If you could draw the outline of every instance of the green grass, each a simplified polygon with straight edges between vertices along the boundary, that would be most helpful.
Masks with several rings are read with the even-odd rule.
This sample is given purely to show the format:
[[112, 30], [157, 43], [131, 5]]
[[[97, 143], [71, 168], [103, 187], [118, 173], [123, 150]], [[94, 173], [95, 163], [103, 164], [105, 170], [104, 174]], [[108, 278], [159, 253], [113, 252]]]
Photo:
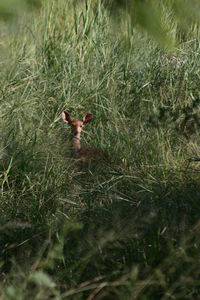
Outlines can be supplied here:
[[[0, 150], [1, 186], [0, 215], [0, 298], [5, 299], [131, 299], [197, 299], [200, 292], [199, 234], [200, 192], [200, 164], [187, 159], [200, 156], [199, 119], [200, 115], [199, 68], [200, 46], [197, 32], [193, 29], [185, 42], [169, 53], [135, 28], [131, 33], [128, 24], [117, 22], [110, 17], [108, 11], [100, 4], [93, 7], [80, 4], [76, 7], [63, 1], [45, 1], [40, 9], [32, 13], [27, 13], [9, 23], [1, 21], [0, 113]], [[90, 110], [94, 115], [94, 121], [85, 128], [82, 141], [86, 145], [108, 151], [110, 160], [97, 168], [91, 166], [78, 168], [70, 156], [70, 131], [62, 121], [60, 115], [64, 108], [79, 118]]]

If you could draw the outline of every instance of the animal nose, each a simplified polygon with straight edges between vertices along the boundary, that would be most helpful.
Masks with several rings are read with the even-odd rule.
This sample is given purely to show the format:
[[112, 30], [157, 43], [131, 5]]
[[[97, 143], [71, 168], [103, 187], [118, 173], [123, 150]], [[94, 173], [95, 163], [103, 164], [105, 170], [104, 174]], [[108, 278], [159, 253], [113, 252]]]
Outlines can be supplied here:
[[75, 127], [74, 132], [76, 134], [80, 133], [81, 131], [79, 127]]

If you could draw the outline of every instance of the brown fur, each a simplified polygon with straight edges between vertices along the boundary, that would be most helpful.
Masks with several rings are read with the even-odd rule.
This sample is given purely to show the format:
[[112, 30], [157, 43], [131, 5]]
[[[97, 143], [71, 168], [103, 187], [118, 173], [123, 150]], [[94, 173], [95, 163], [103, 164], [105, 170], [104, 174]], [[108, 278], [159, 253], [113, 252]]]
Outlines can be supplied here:
[[81, 164], [96, 163], [97, 163], [103, 160], [108, 160], [108, 155], [103, 151], [99, 149], [97, 149], [82, 147], [80, 140], [82, 129], [86, 124], [92, 121], [93, 117], [91, 113], [88, 113], [81, 121], [75, 119], [70, 116], [69, 112], [64, 111], [63, 113], [62, 111], [62, 117], [63, 121], [67, 123], [71, 126], [73, 138], [72, 139], [72, 157]]

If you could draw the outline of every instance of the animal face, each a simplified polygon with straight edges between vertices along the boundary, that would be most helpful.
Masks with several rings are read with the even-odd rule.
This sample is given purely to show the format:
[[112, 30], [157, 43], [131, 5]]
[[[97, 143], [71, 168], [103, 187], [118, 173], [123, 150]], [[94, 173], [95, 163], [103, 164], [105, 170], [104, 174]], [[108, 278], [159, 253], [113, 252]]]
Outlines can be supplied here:
[[71, 128], [74, 133], [75, 134], [79, 133], [80, 134], [84, 125], [83, 126], [83, 122], [78, 120], [73, 120], [70, 125], [71, 125]]
[[72, 131], [75, 135], [80, 134], [82, 130], [84, 125], [92, 121], [93, 117], [91, 113], [87, 113], [87, 115], [83, 117], [82, 121], [74, 119], [70, 116], [69, 112], [64, 111], [63, 113], [62, 111], [62, 118], [64, 122], [68, 123], [71, 127]]

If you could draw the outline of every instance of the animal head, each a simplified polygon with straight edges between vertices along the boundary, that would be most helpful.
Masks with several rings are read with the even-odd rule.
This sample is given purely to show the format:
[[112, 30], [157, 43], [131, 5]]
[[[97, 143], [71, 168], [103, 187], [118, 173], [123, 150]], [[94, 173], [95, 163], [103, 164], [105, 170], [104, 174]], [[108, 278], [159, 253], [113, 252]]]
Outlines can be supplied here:
[[63, 111], [61, 116], [62, 116], [63, 121], [71, 126], [72, 130], [75, 135], [78, 134], [80, 134], [84, 126], [88, 123], [92, 121], [93, 117], [93, 116], [90, 112], [85, 115], [82, 120], [77, 120], [71, 117], [69, 112], [65, 111]]

